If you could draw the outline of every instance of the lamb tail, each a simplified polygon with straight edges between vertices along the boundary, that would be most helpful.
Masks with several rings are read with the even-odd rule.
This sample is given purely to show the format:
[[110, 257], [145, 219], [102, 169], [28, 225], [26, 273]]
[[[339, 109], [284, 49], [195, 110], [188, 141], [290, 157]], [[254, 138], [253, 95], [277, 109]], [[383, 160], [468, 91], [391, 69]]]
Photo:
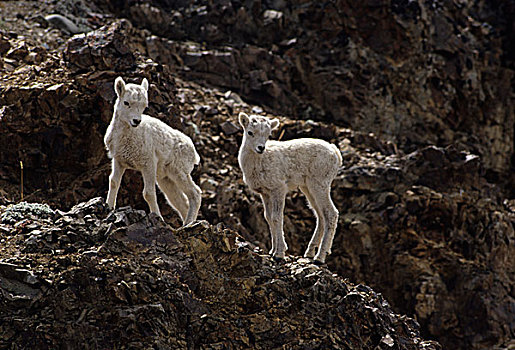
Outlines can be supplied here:
[[338, 158], [339, 166], [340, 168], [343, 164], [343, 159], [341, 153], [339, 149], [336, 145], [332, 144], [331, 144]]

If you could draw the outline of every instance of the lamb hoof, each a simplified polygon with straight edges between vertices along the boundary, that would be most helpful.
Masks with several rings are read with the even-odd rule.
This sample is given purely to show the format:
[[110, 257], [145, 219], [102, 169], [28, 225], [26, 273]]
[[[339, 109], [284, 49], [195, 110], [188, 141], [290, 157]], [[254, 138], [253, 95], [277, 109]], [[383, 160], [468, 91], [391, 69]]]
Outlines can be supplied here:
[[275, 261], [273, 262], [280, 263], [285, 261], [284, 257], [273, 256], [272, 259]]
[[320, 265], [324, 264], [326, 259], [327, 253], [323, 254], [325, 253], [319, 251], [315, 256], [314, 259], [313, 258], [315, 264]]
[[323, 256], [320, 254], [318, 254], [314, 257], [313, 262], [313, 263], [319, 266], [325, 264], [325, 255]]
[[326, 262], [322, 261], [315, 259], [314, 261], [313, 259], [313, 264], [317, 265], [318, 266], [322, 266], [326, 264], [324, 263]]

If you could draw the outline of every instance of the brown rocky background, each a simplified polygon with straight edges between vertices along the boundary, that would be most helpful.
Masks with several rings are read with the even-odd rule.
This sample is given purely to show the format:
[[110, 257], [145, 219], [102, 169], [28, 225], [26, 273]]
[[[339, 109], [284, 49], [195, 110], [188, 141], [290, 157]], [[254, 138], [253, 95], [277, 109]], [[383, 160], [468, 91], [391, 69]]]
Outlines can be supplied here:
[[[514, 52], [515, 1], [212, 1], [109, 1], [14, 1], [0, 2], [0, 196], [2, 203], [0, 281], [2, 347], [18, 343], [28, 335], [35, 343], [19, 343], [28, 348], [41, 343], [50, 348], [64, 341], [68, 346], [109, 347], [122, 338], [128, 347], [151, 342], [154, 347], [226, 348], [287, 346], [297, 348], [425, 348], [436, 345], [419, 339], [435, 339], [446, 349], [512, 349], [515, 345], [515, 181]], [[263, 256], [269, 241], [260, 200], [244, 186], [236, 157], [241, 135], [235, 118], [241, 110], [279, 117], [283, 123], [275, 138], [319, 137], [338, 144], [344, 157], [344, 167], [333, 185], [333, 198], [340, 211], [339, 226], [327, 268], [347, 281], [294, 257], [276, 266]], [[125, 208], [114, 219], [97, 200], [64, 214], [76, 204], [106, 195], [109, 165], [102, 139], [111, 117], [114, 98], [112, 84], [118, 74], [135, 83], [147, 76], [151, 84], [149, 113], [191, 136], [203, 160], [195, 175], [204, 192], [200, 218], [208, 221], [188, 230], [172, 231], [175, 238], [167, 242], [163, 231], [172, 229]], [[287, 197], [285, 227], [291, 256], [302, 255], [314, 227], [314, 219], [299, 192]], [[119, 196], [119, 205], [148, 210], [141, 196], [142, 183], [138, 173], [126, 173]], [[47, 218], [24, 211], [10, 220], [7, 214], [21, 198], [20, 160], [23, 164], [24, 200], [50, 204], [54, 211]], [[44, 17], [57, 12], [76, 23], [72, 33]], [[170, 226], [179, 227], [178, 219], [160, 197], [160, 205]], [[134, 238], [141, 221], [147, 224], [149, 239]], [[225, 279], [236, 290], [219, 291]], [[106, 335], [84, 340], [102, 328]], [[394, 312], [414, 317], [418, 324]]]

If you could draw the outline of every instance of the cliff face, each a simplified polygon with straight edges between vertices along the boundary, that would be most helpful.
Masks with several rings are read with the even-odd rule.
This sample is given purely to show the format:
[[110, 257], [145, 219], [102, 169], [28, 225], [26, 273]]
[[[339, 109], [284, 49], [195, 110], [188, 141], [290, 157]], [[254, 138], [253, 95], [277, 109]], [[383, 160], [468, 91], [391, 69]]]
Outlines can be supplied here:
[[[185, 75], [239, 92], [251, 101], [293, 118], [322, 120], [366, 132], [372, 132], [408, 151], [424, 145], [446, 146], [456, 144], [481, 156], [486, 167], [495, 172], [505, 173], [512, 168], [515, 123], [512, 85], [515, 54], [513, 50], [515, 5], [513, 1], [502, 2], [466, 1], [429, 2], [419, 1], [264, 1], [251, 2], [217, 1], [207, 7], [195, 2], [175, 3], [160, 2], [154, 6], [142, 1], [123, 6], [116, 2], [107, 2], [115, 13], [125, 16], [136, 24], [172, 41], [149, 40], [148, 51], [153, 59], [167, 63], [175, 59], [162, 52], [156, 53], [153, 49], [160, 44], [178, 55], [188, 70]], [[205, 47], [193, 46], [185, 40], [205, 43]]]
[[[236, 118], [240, 111], [263, 113], [281, 118], [282, 124], [274, 138], [320, 137], [338, 145], [344, 157], [344, 167], [333, 185], [333, 197], [341, 214], [328, 268], [353, 282], [367, 284], [385, 296], [394, 311], [412, 316], [419, 322], [424, 339], [437, 339], [445, 348], [464, 349], [508, 346], [515, 335], [514, 315], [515, 237], [515, 208], [513, 178], [513, 53], [508, 44], [513, 37], [513, 2], [287, 2], [216, 2], [206, 7], [185, 2], [84, 2], [49, 1], [44, 8], [36, 3], [2, 2], [5, 29], [0, 32], [0, 164], [0, 205], [20, 200], [20, 159], [24, 165], [24, 190], [27, 201], [45, 202], [64, 210], [93, 197], [106, 195], [109, 166], [102, 139], [112, 114], [114, 80], [119, 74], [129, 82], [151, 81], [149, 113], [192, 136], [203, 162], [194, 175], [204, 192], [200, 218], [238, 232], [241, 245], [268, 251], [269, 235], [259, 198], [244, 186], [236, 157], [241, 138]], [[122, 335], [135, 342], [150, 334], [162, 336], [163, 345], [188, 344], [216, 344], [232, 334], [235, 347], [254, 342], [269, 347], [316, 339], [304, 347], [352, 347], [358, 333], [349, 334], [345, 324], [358, 316], [332, 297], [314, 306], [332, 317], [325, 321], [335, 339], [323, 339], [312, 332], [322, 325], [307, 322], [309, 312], [300, 308], [303, 289], [311, 273], [325, 275], [323, 294], [334, 289], [341, 298], [354, 291], [382, 306], [384, 301], [370, 290], [339, 279], [294, 257], [279, 266], [245, 248], [238, 251], [234, 232], [201, 224], [190, 230], [171, 230], [137, 212], [137, 219], [126, 221], [116, 239], [102, 228], [113, 220], [96, 201], [92, 219], [76, 232], [62, 222], [53, 229], [39, 222], [23, 232], [24, 222], [3, 223], [4, 246], [10, 246], [1, 260], [15, 265], [2, 270], [12, 283], [11, 270], [31, 270], [38, 282], [34, 292], [43, 294], [36, 319], [48, 325], [49, 347], [57, 341], [54, 321], [62, 318], [85, 327], [83, 332], [68, 326], [70, 345], [74, 338], [98, 328], [107, 329], [108, 339], [96, 339], [103, 345]], [[366, 346], [385, 344], [418, 344], [417, 325], [393, 315], [385, 305], [380, 317], [370, 316], [358, 324], [374, 329]], [[286, 201], [285, 229], [291, 255], [302, 255], [314, 228], [314, 219], [301, 194], [293, 193]], [[43, 282], [51, 272], [28, 267], [28, 258], [49, 263], [66, 277], [64, 284], [75, 293], [70, 300], [81, 301], [62, 314], [47, 317], [58, 287]], [[134, 288], [125, 277], [142, 269], [155, 279], [167, 270], [181, 281], [170, 284], [177, 293], [201, 300], [197, 311], [164, 288], [145, 284], [145, 296], [126, 297]], [[209, 237], [208, 249], [187, 238], [191, 235], [231, 237], [227, 255], [236, 254], [244, 269], [228, 263], [209, 267], [209, 254], [222, 254]], [[141, 196], [142, 184], [139, 173], [126, 173], [119, 195], [119, 204], [149, 211]], [[104, 270], [114, 276], [107, 286], [118, 286], [125, 298], [102, 294], [99, 308], [81, 290], [97, 291], [99, 287], [81, 279], [102, 274]], [[72, 37], [48, 25], [39, 15], [60, 12], [91, 32]], [[241, 311], [260, 304], [255, 286], [266, 282], [266, 291], [285, 303], [282, 311], [263, 306], [247, 318]], [[167, 264], [156, 269], [151, 266], [155, 252], [140, 259], [130, 254], [155, 249], [147, 241], [164, 240]], [[247, 284], [254, 273], [264, 279], [210, 300], [224, 284], [216, 276], [236, 284], [241, 272]], [[153, 233], [144, 243], [127, 228], [142, 219]], [[178, 228], [179, 220], [160, 197], [160, 206], [167, 222]], [[167, 344], [155, 317], [168, 329], [180, 329]], [[277, 295], [270, 278], [284, 277], [284, 295]], [[17, 324], [12, 318], [4, 333], [14, 340]], [[207, 262], [192, 266], [197, 249]], [[308, 269], [303, 278], [290, 279], [296, 269]], [[133, 320], [144, 319], [145, 330], [132, 325]], [[127, 325], [127, 331], [108, 327], [114, 323]], [[16, 302], [4, 296], [3, 302], [13, 309]], [[65, 250], [53, 258], [47, 249]], [[130, 261], [123, 275], [116, 267]], [[115, 259], [103, 267], [96, 266], [103, 259]], [[65, 302], [68, 294], [62, 294], [54, 303]], [[238, 327], [257, 330], [244, 335]], [[222, 302], [221, 309], [202, 309]], [[297, 330], [283, 327], [307, 323]], [[105, 245], [109, 250], [87, 253]], [[219, 318], [200, 317], [223, 312]], [[278, 326], [266, 328], [260, 321]], [[127, 208], [120, 215], [133, 215]]]

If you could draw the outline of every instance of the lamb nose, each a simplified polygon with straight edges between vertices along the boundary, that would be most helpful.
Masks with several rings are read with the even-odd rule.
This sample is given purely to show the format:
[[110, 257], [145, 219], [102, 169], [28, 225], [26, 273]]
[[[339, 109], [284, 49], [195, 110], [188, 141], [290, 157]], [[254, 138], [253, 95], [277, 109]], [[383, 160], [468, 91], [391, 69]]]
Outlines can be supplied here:
[[133, 122], [135, 125], [139, 125], [139, 124], [141, 121], [142, 120], [134, 119], [133, 118]]
[[263, 146], [258, 146], [257, 148], [260, 153], [262, 153], [264, 151], [265, 147]]

